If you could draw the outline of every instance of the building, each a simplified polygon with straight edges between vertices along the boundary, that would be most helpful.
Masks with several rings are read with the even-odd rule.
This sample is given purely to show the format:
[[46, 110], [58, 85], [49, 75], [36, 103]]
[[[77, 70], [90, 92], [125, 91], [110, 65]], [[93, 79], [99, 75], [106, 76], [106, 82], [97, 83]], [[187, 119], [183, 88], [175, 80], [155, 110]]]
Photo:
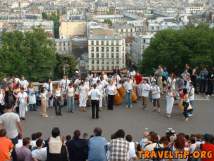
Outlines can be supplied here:
[[125, 52], [126, 54], [125, 47], [125, 39], [119, 36], [111, 35], [113, 36], [104, 36], [98, 35], [100, 36], [94, 35], [93, 35], [89, 37], [88, 42], [88, 69], [91, 71], [111, 71], [116, 68], [122, 69], [126, 67], [126, 63]]
[[131, 55], [133, 62], [135, 62], [137, 65], [143, 58], [144, 50], [149, 46], [151, 41], [155, 34], [145, 34], [147, 35], [142, 35], [136, 36], [132, 44], [131, 50], [132, 52], [131, 51], [132, 55]]
[[72, 41], [69, 39], [62, 38], [60, 39], [55, 39], [56, 49], [57, 53], [60, 54], [71, 54], [72, 50]]
[[86, 21], [62, 21], [59, 29], [59, 34], [61, 38], [70, 38], [76, 36], [85, 36], [86, 34], [87, 25]]

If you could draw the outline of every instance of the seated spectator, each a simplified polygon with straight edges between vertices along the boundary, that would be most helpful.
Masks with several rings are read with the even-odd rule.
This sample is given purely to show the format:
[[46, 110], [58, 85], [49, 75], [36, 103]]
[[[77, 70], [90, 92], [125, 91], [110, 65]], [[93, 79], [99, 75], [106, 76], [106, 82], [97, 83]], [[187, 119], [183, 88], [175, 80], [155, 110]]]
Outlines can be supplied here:
[[108, 142], [107, 141], [103, 136], [102, 138], [102, 129], [100, 128], [95, 128], [94, 131], [94, 136], [89, 139], [89, 144], [88, 146], [89, 148], [88, 161], [107, 161], [106, 155], [107, 145]]
[[67, 155], [67, 151], [60, 136], [60, 132], [59, 128], [56, 127], [52, 129], [52, 135], [49, 139], [47, 145], [48, 143], [47, 148], [47, 161], [68, 161]]
[[153, 132], [150, 132], [149, 137], [149, 139], [150, 143], [145, 146], [145, 150], [152, 151], [157, 147], [163, 147], [163, 145], [159, 143], [159, 139], [157, 133]]
[[[203, 140], [206, 141], [202, 144], [201, 145], [201, 151], [208, 151], [206, 152], [211, 151], [212, 151], [213, 155], [214, 153], [214, 136], [209, 134], [205, 134]], [[213, 161], [214, 160], [214, 156], [212, 156], [212, 159], [202, 159], [202, 161], [211, 161], [212, 160]]]
[[29, 150], [30, 146], [30, 138], [24, 138], [23, 141], [23, 146], [19, 148], [14, 149], [16, 150], [17, 161], [32, 161], [32, 156], [30, 148]]
[[41, 132], [37, 132], [37, 133], [32, 134], [31, 138], [32, 138], [31, 142], [32, 150], [36, 149], [37, 148], [36, 143], [36, 142], [38, 139], [42, 139], [42, 133]]
[[0, 132], [0, 144], [1, 142], [0, 151], [0, 161], [7, 161], [11, 160], [11, 153], [13, 149], [13, 145], [12, 141], [8, 138], [6, 136], [6, 131], [5, 129], [1, 129]]
[[75, 130], [74, 133], [73, 139], [68, 142], [67, 144], [67, 148], [69, 153], [69, 157], [70, 161], [86, 161], [86, 160], [88, 156], [88, 141], [84, 139], [80, 139], [81, 134], [79, 130]]
[[131, 135], [127, 135], [126, 138], [126, 139], [129, 143], [129, 155], [128, 153], [129, 161], [131, 161], [136, 160], [137, 156], [136, 155], [136, 148], [135, 141], [134, 143]]
[[67, 146], [68, 143], [71, 139], [71, 135], [67, 135], [66, 138], [65, 145]]
[[36, 142], [36, 145], [37, 149], [33, 150], [32, 153], [33, 161], [46, 161], [47, 159], [47, 149], [48, 148], [44, 147], [44, 141], [42, 139], [38, 139]]
[[144, 135], [140, 142], [140, 145], [143, 150], [144, 148], [147, 144], [152, 143], [148, 140], [149, 134], [150, 133], [146, 131], [145, 133], [144, 131]]
[[128, 161], [129, 145], [129, 143], [124, 139], [125, 135], [125, 134], [124, 130], [120, 129], [111, 137], [115, 138], [110, 141], [109, 150], [110, 154], [109, 159], [111, 161]]

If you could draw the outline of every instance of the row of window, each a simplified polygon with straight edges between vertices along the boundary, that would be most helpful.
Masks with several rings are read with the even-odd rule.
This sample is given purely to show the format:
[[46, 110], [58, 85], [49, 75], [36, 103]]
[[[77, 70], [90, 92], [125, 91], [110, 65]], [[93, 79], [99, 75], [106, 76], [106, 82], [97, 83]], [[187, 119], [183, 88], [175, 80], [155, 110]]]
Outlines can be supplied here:
[[[105, 64], [105, 62], [103, 61], [95, 60], [97, 61], [92, 60], [91, 63], [92, 64]], [[115, 61], [109, 62], [107, 60], [106, 64], [119, 64], [119, 61]]]
[[99, 52], [99, 51], [103, 52], [106, 51], [106, 52], [110, 51], [115, 52], [113, 51], [119, 52], [119, 47], [113, 48], [115, 47], [108, 47], [104, 48], [106, 47], [100, 47], [102, 48], [98, 47], [94, 48], [96, 47], [91, 47], [91, 51], [93, 52], [94, 51]]
[[91, 69], [88, 70], [111, 70], [116, 68], [116, 66], [109, 66], [103, 67], [105, 66], [100, 67], [98, 66], [96, 67], [92, 66]]
[[114, 40], [116, 41], [91, 41], [91, 45], [114, 45], [119, 46], [119, 41]]
[[[99, 55], [99, 53], [96, 54], [92, 53], [90, 54], [92, 55], [88, 57], [90, 58], [119, 58], [119, 53], [116, 53], [116, 56], [114, 53], [107, 55]], [[97, 57], [95, 57], [95, 56], [96, 56]]]

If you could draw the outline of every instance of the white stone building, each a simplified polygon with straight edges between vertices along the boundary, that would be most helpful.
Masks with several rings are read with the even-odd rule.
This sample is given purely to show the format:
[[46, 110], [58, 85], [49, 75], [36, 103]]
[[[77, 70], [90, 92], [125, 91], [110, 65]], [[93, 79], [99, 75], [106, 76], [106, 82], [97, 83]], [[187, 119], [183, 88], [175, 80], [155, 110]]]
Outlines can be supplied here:
[[65, 39], [62, 38], [60, 39], [55, 39], [56, 49], [57, 53], [60, 54], [71, 54], [72, 50], [72, 41], [69, 39], [63, 38]]
[[122, 69], [126, 67], [125, 48], [125, 39], [121, 37], [112, 35], [113, 36], [103, 36], [91, 35], [88, 40], [88, 64], [89, 70], [94, 71], [111, 71], [116, 68]]
[[131, 51], [131, 55], [133, 62], [135, 62], [137, 65], [143, 58], [144, 50], [149, 46], [151, 41], [155, 34], [145, 34], [147, 35], [142, 35], [136, 36], [132, 44]]

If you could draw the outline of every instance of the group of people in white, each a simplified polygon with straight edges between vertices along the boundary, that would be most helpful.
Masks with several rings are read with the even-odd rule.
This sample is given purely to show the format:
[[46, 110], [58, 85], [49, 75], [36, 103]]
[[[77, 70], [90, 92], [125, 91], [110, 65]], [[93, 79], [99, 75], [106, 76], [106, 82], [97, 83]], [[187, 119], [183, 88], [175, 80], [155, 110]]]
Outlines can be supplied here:
[[[66, 75], [63, 79], [57, 82], [52, 82], [50, 79], [46, 82], [40, 84], [40, 88], [34, 84], [28, 82], [23, 76], [21, 79], [15, 78], [5, 82], [8, 84], [4, 87], [1, 87], [0, 94], [0, 103], [2, 108], [6, 100], [10, 99], [11, 95], [15, 97], [16, 101], [14, 108], [17, 109], [21, 119], [25, 120], [26, 110], [35, 111], [40, 106], [40, 113], [42, 117], [48, 117], [47, 110], [48, 107], [54, 107], [55, 109], [56, 115], [62, 115], [61, 108], [67, 105], [67, 111], [73, 113], [78, 106], [81, 112], [87, 111], [87, 106], [92, 106], [92, 118], [99, 118], [99, 113], [105, 106], [109, 110], [113, 110], [115, 102], [119, 99], [123, 101], [120, 104], [126, 105], [127, 108], [132, 108], [134, 103], [138, 98], [138, 102], [142, 102], [143, 109], [146, 109], [150, 99], [153, 105], [153, 111], [161, 112], [160, 104], [161, 97], [166, 97], [166, 116], [171, 118], [172, 110], [176, 100], [179, 100], [179, 104], [183, 110], [186, 121], [192, 113], [194, 97], [194, 87], [192, 84], [190, 79], [185, 80], [181, 78], [176, 78], [174, 74], [168, 77], [164, 83], [160, 84], [160, 79], [158, 76], [148, 77], [142, 77], [141, 74], [134, 71], [122, 76], [120, 74], [116, 74], [109, 76], [104, 72], [100, 75], [94, 74], [89, 74], [84, 80], [79, 77], [70, 81]], [[122, 88], [123, 94], [120, 93]]]

